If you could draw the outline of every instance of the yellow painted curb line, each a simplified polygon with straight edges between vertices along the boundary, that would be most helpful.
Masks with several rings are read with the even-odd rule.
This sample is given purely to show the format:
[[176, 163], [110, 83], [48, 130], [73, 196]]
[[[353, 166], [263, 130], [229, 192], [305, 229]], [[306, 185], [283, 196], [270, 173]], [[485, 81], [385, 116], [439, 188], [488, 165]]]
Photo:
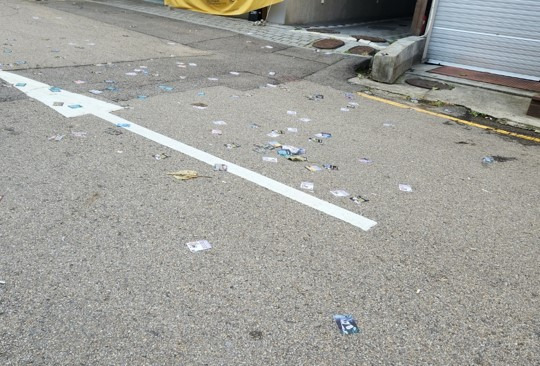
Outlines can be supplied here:
[[374, 96], [366, 94], [361, 92], [357, 92], [358, 95], [363, 97], [369, 99], [377, 101], [400, 108], [409, 109], [422, 113], [454, 121], [459, 123], [478, 128], [495, 132], [502, 135], [510, 136], [540, 143], [540, 138], [525, 135], [507, 131], [499, 129], [464, 120], [450, 116], [439, 113], [426, 110], [421, 108], [415, 107]]

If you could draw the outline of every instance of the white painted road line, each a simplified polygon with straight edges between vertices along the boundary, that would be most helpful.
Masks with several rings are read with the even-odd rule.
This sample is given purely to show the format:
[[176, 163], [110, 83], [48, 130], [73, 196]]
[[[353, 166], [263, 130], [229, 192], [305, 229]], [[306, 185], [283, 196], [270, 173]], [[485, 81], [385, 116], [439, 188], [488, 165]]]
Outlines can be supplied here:
[[[226, 164], [230, 173], [310, 207], [353, 225], [366, 231], [375, 226], [377, 222], [337, 206], [262, 175], [227, 161], [136, 124], [110, 113], [112, 111], [122, 109], [121, 107], [81, 95], [64, 91], [57, 93], [49, 92], [50, 86], [8, 72], [0, 71], [0, 77], [13, 85], [26, 82], [26, 86], [18, 88], [29, 96], [36, 99], [58, 111], [67, 117], [72, 117], [87, 114], [92, 114], [115, 125], [120, 124], [130, 125], [123, 128], [157, 143], [170, 148], [212, 166], [216, 164]], [[72, 104], [79, 104], [84, 107], [68, 111], [52, 106], [53, 101], [63, 101]], [[50, 98], [53, 93], [54, 98]], [[59, 99], [61, 95], [64, 99]]]
[[[50, 90], [52, 86], [18, 75], [0, 70], [0, 78], [13, 85], [22, 92], [52, 108], [66, 117], [74, 117], [88, 114], [92, 114], [96, 111], [110, 112], [123, 109], [123, 107], [105, 102], [79, 94], [73, 93], [63, 90], [56, 92]], [[77, 104], [83, 106], [80, 108], [69, 108]], [[62, 102], [61, 106], [54, 106], [55, 102]]]

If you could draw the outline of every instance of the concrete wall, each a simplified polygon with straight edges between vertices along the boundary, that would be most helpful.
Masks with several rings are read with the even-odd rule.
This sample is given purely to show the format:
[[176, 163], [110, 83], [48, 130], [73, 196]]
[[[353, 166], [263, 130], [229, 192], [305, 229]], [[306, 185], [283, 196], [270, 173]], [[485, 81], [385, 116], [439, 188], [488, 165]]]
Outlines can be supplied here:
[[286, 0], [282, 6], [286, 6], [285, 19], [285, 24], [333, 23], [347, 21], [364, 21], [403, 17], [412, 17], [415, 8], [416, 0]]
[[286, 14], [287, 2], [289, 0], [284, 0], [286, 1], [271, 6], [268, 12], [266, 20], [272, 23], [279, 24], [285, 24], [285, 18]]

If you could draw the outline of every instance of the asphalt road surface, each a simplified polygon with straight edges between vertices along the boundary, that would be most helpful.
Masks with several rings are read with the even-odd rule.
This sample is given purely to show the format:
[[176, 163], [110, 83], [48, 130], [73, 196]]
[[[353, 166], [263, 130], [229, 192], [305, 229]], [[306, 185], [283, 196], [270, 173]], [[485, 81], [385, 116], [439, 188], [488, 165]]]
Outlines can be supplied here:
[[[313, 196], [378, 223], [366, 231], [230, 173], [214, 171], [211, 166], [92, 114], [68, 118], [6, 81], [0, 82], [0, 365], [408, 365], [535, 365], [540, 361], [539, 216], [539, 146], [362, 97], [347, 83], [360, 59], [291, 48], [233, 33], [82, 1], [28, 1], [0, 0], [0, 62], [4, 71], [122, 107], [114, 115], [301, 191], [301, 182], [314, 183]], [[253, 151], [270, 141], [305, 148], [308, 162], [289, 161], [273, 150]], [[342, 336], [332, 316], [345, 313], [355, 317], [360, 333]], [[180, 182], [167, 173], [183, 170], [196, 170], [200, 178]], [[213, 248], [192, 253], [185, 243], [206, 239]], [[357, 203], [329, 192], [340, 189], [369, 201]], [[339, 170], [308, 171], [305, 165], [335, 164]], [[310, 142], [320, 132], [330, 133], [332, 137]], [[500, 157], [484, 167], [483, 156]], [[399, 184], [411, 186], [412, 192], [400, 191]]]

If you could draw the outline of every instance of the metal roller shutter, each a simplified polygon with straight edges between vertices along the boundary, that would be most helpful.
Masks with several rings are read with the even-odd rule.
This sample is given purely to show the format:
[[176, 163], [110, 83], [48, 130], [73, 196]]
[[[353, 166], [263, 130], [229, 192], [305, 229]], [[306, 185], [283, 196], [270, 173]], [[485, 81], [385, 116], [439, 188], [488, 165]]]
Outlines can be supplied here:
[[540, 80], [540, 0], [439, 0], [428, 45], [427, 60], [431, 63], [464, 68], [536, 80]]

